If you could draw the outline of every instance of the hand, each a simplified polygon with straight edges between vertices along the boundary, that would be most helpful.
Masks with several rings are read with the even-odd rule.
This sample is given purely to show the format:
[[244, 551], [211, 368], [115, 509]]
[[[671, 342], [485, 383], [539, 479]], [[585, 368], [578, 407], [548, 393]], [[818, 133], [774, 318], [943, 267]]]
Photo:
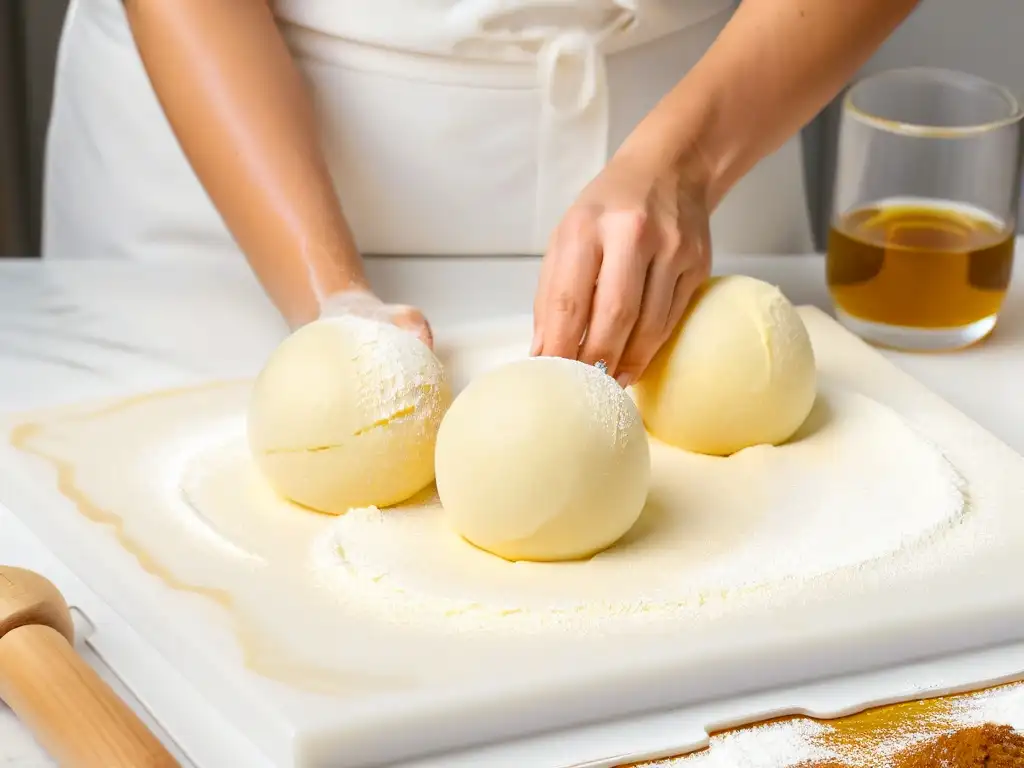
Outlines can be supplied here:
[[592, 364], [602, 360], [623, 387], [637, 380], [680, 320], [695, 289], [709, 276], [710, 264], [709, 211], [700, 185], [690, 184], [675, 167], [654, 167], [636, 158], [617, 155], [585, 189], [554, 232], [544, 259], [534, 307], [534, 354], [578, 359]]
[[433, 348], [433, 339], [431, 329], [424, 315], [416, 308], [406, 305], [385, 303], [367, 289], [351, 289], [332, 294], [320, 304], [320, 318], [326, 317], [350, 315], [381, 322], [391, 323], [414, 334], [429, 347]]

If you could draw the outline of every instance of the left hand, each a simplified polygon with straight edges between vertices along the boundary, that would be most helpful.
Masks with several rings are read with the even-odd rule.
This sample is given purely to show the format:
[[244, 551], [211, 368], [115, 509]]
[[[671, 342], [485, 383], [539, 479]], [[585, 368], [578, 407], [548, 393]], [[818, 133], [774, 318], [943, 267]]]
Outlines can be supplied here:
[[420, 310], [409, 305], [385, 303], [368, 289], [359, 287], [336, 292], [320, 301], [320, 318], [343, 316], [355, 316], [381, 323], [390, 323], [417, 336], [427, 346], [433, 350], [433, 338], [430, 325]]
[[553, 233], [543, 261], [534, 307], [534, 355], [567, 357], [593, 364], [601, 360], [623, 387], [635, 382], [680, 321], [694, 291], [709, 276], [711, 260], [708, 205], [701, 185], [689, 183], [675, 167], [655, 167], [635, 157], [617, 155], [581, 194]]

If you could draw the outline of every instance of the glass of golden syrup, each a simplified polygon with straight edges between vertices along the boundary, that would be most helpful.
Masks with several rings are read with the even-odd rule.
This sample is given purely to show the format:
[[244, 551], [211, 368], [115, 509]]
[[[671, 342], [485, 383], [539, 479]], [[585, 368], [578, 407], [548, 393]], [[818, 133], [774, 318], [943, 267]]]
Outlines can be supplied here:
[[881, 346], [914, 351], [941, 351], [967, 347], [986, 337], [994, 329], [1011, 277], [1021, 187], [1022, 111], [1017, 98], [1003, 87], [966, 73], [930, 68], [892, 70], [860, 80], [845, 95], [840, 128], [832, 218], [826, 255], [827, 281], [839, 321], [866, 340]]

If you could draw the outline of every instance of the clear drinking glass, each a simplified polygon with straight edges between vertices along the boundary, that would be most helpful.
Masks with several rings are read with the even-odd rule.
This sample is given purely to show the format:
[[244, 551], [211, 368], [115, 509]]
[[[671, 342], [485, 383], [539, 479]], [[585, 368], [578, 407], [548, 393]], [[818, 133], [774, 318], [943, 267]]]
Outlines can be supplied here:
[[840, 323], [871, 343], [906, 350], [947, 350], [968, 346], [984, 338], [994, 327], [1010, 281], [1021, 182], [1022, 110], [1015, 96], [1003, 87], [966, 73], [932, 68], [914, 68], [888, 71], [860, 81], [849, 90], [844, 100], [839, 139], [833, 210], [827, 252], [827, 281]]

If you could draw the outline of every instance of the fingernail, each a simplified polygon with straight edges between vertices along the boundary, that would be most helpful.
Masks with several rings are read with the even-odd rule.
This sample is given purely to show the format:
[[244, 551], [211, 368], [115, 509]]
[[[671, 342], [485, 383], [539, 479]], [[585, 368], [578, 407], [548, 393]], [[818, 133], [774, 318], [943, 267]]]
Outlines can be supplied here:
[[542, 346], [542, 341], [539, 335], [535, 335], [531, 343], [530, 352], [529, 351], [530, 356], [536, 356], [540, 353]]
[[620, 373], [616, 378], [617, 383], [623, 388], [629, 387], [632, 383], [632, 378], [630, 374], [624, 373]]

